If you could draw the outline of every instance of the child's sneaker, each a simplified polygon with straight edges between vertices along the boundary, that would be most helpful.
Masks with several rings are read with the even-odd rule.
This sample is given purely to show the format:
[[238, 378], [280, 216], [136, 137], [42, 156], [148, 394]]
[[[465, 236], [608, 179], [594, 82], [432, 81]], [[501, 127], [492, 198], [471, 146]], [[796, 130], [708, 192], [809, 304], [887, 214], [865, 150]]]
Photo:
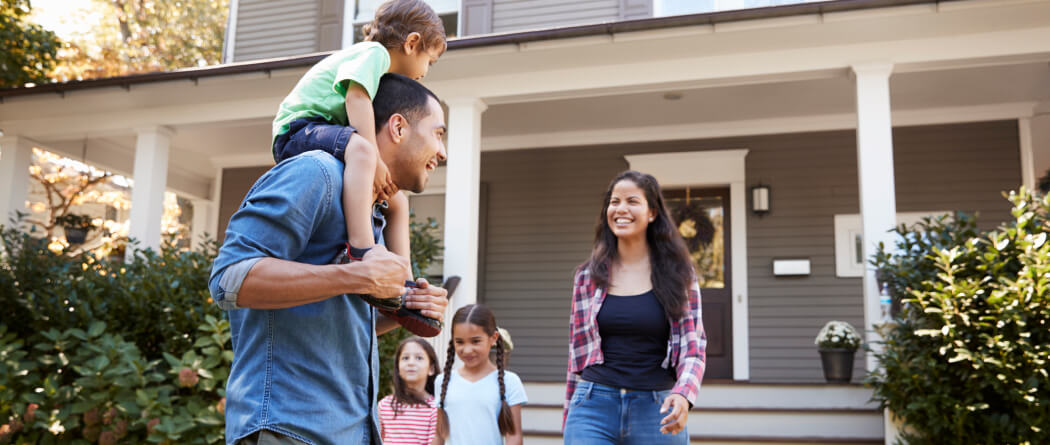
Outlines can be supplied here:
[[[379, 309], [379, 311], [389, 318], [396, 320], [402, 326], [417, 336], [428, 338], [438, 336], [443, 328], [443, 324], [441, 321], [424, 316], [419, 309], [409, 309], [404, 306], [394, 311]], [[451, 276], [445, 282], [443, 286], [447, 291], [447, 298], [451, 298], [460, 280], [460, 276]], [[416, 282], [406, 281], [406, 287], [411, 288], [417, 288]]]
[[[385, 316], [396, 321], [402, 326], [414, 334], [423, 337], [436, 337], [441, 331], [444, 325], [441, 321], [424, 316], [419, 309], [410, 309], [403, 306], [404, 296], [387, 299], [381, 299], [365, 294], [358, 294], [359, 297], [374, 307]], [[337, 258], [337, 263], [342, 264], [362, 260], [368, 249], [358, 249], [350, 246], [347, 242], [346, 247]], [[449, 298], [459, 281], [459, 277], [450, 277], [446, 282]], [[406, 280], [405, 288], [417, 288], [416, 281]]]

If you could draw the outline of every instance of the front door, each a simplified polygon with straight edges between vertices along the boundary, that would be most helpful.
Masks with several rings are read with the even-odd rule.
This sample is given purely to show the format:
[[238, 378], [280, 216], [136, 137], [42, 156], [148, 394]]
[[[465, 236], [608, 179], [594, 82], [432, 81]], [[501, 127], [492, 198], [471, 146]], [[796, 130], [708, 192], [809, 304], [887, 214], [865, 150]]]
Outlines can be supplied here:
[[701, 289], [701, 306], [703, 322], [707, 337], [707, 357], [705, 379], [732, 379], [732, 316], [730, 254], [730, 204], [728, 188], [703, 189], [687, 189], [665, 189], [664, 194], [672, 217], [676, 222], [694, 261]]

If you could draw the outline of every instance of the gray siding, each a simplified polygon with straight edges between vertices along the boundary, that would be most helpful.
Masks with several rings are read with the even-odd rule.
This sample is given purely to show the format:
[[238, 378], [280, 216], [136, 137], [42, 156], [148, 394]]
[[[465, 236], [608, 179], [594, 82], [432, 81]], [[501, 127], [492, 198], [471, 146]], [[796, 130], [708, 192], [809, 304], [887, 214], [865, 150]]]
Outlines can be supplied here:
[[492, 21], [491, 32], [506, 32], [559, 27], [617, 21], [621, 18], [620, 9], [621, 0], [583, 0], [572, 2], [557, 0], [494, 0], [492, 7]]
[[218, 233], [216, 238], [218, 243], [224, 242], [226, 228], [232, 215], [238, 210], [249, 190], [254, 184], [270, 167], [245, 167], [241, 168], [231, 168], [223, 169], [222, 176], [222, 189], [220, 193]]
[[342, 0], [239, 0], [235, 26], [236, 26], [233, 60], [237, 62], [241, 61], [300, 55], [321, 51], [337, 49], [341, 46], [342, 32]]
[[[822, 382], [819, 359], [811, 340], [826, 320], [841, 319], [861, 327], [863, 320], [859, 278], [835, 278], [833, 214], [859, 212], [855, 136], [853, 131], [828, 132], [605, 146], [483, 153], [482, 178], [488, 188], [486, 250], [481, 260], [487, 267], [480, 299], [494, 309], [502, 326], [510, 330], [516, 344], [510, 367], [530, 381], [562, 381], [565, 374], [571, 280], [574, 268], [588, 256], [602, 195], [611, 177], [626, 167], [625, 154], [749, 148], [746, 164], [748, 186], [760, 181], [772, 186], [772, 213], [762, 219], [748, 214], [751, 377], [758, 382]], [[1000, 197], [1000, 191], [1014, 188], [1021, 181], [1016, 122], [1002, 122], [899, 128], [894, 132], [898, 211], [952, 209], [981, 212], [981, 227], [993, 227], [1009, 216], [1009, 204]], [[781, 280], [772, 276], [771, 262], [774, 257], [809, 257], [813, 263], [811, 276]], [[855, 369], [864, 369], [859, 356]]]
[[623, 20], [627, 20], [640, 19], [652, 17], [652, 12], [653, 0], [620, 0], [620, 18]]

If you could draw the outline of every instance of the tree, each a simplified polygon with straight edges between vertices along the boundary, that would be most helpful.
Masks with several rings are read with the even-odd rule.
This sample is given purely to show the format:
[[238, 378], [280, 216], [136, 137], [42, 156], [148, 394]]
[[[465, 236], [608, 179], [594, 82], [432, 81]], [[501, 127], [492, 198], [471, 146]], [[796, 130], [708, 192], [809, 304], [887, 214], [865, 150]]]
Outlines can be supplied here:
[[31, 9], [30, 0], [0, 0], [0, 87], [10, 87], [21, 86], [28, 83], [42, 83], [48, 80], [47, 74], [55, 65], [57, 52], [61, 44], [56, 35], [38, 25], [29, 23], [25, 20]]
[[94, 0], [96, 7], [107, 19], [98, 23], [89, 33], [75, 37], [65, 44], [59, 54], [59, 64], [51, 74], [52, 79], [60, 81], [106, 77], [218, 64], [221, 60], [223, 42], [228, 6], [225, 0]]

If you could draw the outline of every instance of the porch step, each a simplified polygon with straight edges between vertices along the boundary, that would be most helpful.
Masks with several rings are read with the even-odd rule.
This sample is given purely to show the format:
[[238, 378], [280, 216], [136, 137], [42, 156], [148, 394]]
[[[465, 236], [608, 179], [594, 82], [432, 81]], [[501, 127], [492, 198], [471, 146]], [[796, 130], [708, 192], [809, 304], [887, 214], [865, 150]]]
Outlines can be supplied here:
[[[704, 385], [697, 404], [690, 413], [689, 428], [691, 443], [708, 445], [721, 444], [798, 444], [811, 443], [829, 445], [883, 444], [883, 416], [877, 405], [870, 401], [871, 390], [858, 385], [714, 383]], [[533, 383], [525, 385], [530, 402], [522, 409], [522, 420], [528, 443], [533, 444], [561, 443], [562, 401], [564, 397], [564, 384]]]

